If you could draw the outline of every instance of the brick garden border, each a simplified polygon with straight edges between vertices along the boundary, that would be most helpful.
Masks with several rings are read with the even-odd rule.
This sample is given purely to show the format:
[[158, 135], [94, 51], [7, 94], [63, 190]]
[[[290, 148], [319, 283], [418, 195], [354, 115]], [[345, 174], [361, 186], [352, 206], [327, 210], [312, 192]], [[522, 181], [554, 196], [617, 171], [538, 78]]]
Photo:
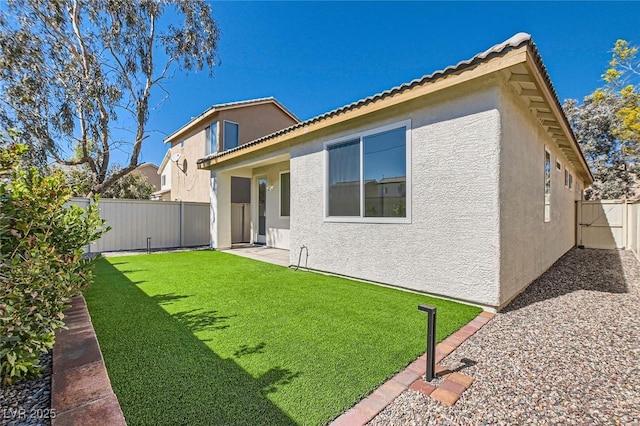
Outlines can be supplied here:
[[72, 299], [72, 307], [65, 311], [65, 324], [68, 329], [57, 331], [53, 354], [51, 407], [56, 416], [52, 420], [52, 426], [73, 425], [91, 426], [95, 425], [126, 426], [126, 422], [117, 398], [113, 392], [89, 313], [83, 295], [78, 295]]
[[[334, 420], [330, 426], [355, 426], [364, 425], [370, 421], [407, 389], [418, 391], [435, 399], [448, 406], [452, 406], [457, 401], [464, 391], [471, 386], [474, 379], [459, 372], [451, 372], [440, 366], [436, 365], [436, 375], [444, 379], [438, 387], [424, 381], [422, 376], [426, 373], [426, 354], [423, 354], [405, 369], [393, 377], [368, 396]], [[438, 363], [452, 352], [463, 342], [476, 332], [492, 319], [496, 314], [484, 311], [466, 325], [436, 345], [436, 363]]]

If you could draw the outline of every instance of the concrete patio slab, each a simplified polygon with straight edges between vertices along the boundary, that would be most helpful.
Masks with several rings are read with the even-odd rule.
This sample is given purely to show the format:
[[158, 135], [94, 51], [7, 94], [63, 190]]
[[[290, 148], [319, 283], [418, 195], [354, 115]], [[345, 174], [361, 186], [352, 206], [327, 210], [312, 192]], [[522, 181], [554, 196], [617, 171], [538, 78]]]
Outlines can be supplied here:
[[232, 254], [264, 262], [287, 267], [290, 265], [290, 254], [289, 250], [280, 249], [264, 246], [250, 246], [244, 247], [233, 248], [225, 250], [220, 250], [223, 252]]

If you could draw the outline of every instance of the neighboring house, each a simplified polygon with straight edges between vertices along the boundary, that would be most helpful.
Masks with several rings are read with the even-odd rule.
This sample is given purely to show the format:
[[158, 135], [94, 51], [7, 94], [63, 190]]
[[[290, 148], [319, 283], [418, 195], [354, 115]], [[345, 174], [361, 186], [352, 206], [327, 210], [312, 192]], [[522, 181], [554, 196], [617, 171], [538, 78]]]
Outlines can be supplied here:
[[157, 175], [159, 176], [160, 186], [157, 191], [152, 194], [152, 199], [156, 200], [167, 201], [172, 201], [171, 194], [171, 181], [172, 169], [176, 167], [174, 164], [173, 168], [170, 161], [171, 153], [170, 148], [166, 153], [157, 171]]
[[153, 194], [155, 198], [164, 200], [206, 202], [210, 202], [210, 182], [209, 173], [197, 169], [196, 161], [203, 156], [235, 148], [253, 140], [297, 123], [299, 119], [273, 97], [214, 105], [212, 106], [165, 139], [170, 146], [160, 166], [158, 173], [161, 179], [160, 190]]
[[158, 166], [151, 163], [144, 163], [136, 167], [132, 172], [140, 175], [144, 177], [149, 183], [155, 187], [156, 191], [160, 189], [160, 177], [158, 174]]
[[290, 264], [298, 264], [299, 253], [310, 268], [475, 303], [490, 309], [501, 309], [576, 243], [575, 201], [581, 198], [581, 189], [592, 183], [592, 176], [567, 121], [537, 49], [528, 34], [521, 33], [471, 59], [244, 144], [200, 159], [197, 167], [211, 171], [211, 235], [213, 248], [228, 248], [233, 243], [231, 231], [235, 217], [231, 215], [232, 177], [252, 178], [251, 213], [251, 241], [290, 250]]

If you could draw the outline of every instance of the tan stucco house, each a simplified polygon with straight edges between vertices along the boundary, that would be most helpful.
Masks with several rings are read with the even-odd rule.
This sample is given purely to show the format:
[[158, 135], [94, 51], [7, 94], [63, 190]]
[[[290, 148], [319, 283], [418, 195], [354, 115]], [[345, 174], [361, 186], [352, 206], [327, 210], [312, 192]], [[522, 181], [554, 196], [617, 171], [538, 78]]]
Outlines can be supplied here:
[[567, 121], [538, 51], [528, 34], [521, 33], [465, 61], [241, 145], [201, 157], [197, 168], [210, 171], [212, 248], [229, 248], [234, 241], [233, 178], [251, 178], [250, 242], [290, 250], [290, 263], [296, 264], [303, 246], [309, 268], [479, 304], [489, 309], [501, 309], [576, 243], [575, 201], [581, 198], [582, 189], [592, 183], [592, 176]]
[[159, 167], [154, 164], [148, 162], [139, 165], [131, 172], [139, 175], [146, 179], [151, 185], [153, 185], [156, 191], [160, 190], [161, 179], [158, 173]]
[[255, 139], [300, 122], [298, 118], [274, 98], [270, 97], [215, 105], [212, 106], [167, 137], [164, 142], [170, 145], [157, 173], [160, 180], [159, 190], [154, 194], [154, 198], [167, 201], [210, 202], [210, 175], [196, 167], [197, 160], [202, 157], [238, 147]]

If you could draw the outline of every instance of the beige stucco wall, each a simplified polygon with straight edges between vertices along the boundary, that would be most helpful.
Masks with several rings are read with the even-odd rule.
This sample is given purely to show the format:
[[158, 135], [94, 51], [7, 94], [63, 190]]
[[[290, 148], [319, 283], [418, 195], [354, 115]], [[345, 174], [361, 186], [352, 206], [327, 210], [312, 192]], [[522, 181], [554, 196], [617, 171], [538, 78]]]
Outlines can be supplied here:
[[152, 164], [148, 163], [144, 163], [136, 168], [132, 173], [137, 173], [145, 178], [150, 184], [154, 186], [156, 191], [160, 189], [161, 179], [160, 181], [160, 176], [158, 173], [158, 167]]
[[[500, 116], [498, 112], [498, 90], [485, 82], [476, 84], [465, 84], [442, 95], [435, 95], [420, 104], [403, 105], [392, 111], [385, 111], [361, 125], [353, 124], [348, 129], [291, 148], [291, 261], [296, 264], [301, 245], [309, 248], [308, 267], [487, 305], [498, 304], [499, 268], [499, 233], [498, 168], [500, 133]], [[323, 143], [353, 133], [411, 119], [412, 216], [410, 224], [377, 223], [338, 223], [324, 221], [324, 187], [325, 165]]]
[[210, 119], [192, 130], [184, 140], [183, 148], [179, 141], [172, 143], [170, 156], [178, 152], [182, 155], [179, 161], [180, 167], [185, 168], [186, 160], [186, 174], [178, 169], [175, 163], [170, 162], [166, 167], [171, 169], [171, 193], [174, 200], [209, 202], [210, 198], [210, 173], [206, 171], [197, 169], [197, 160], [207, 155], [205, 129], [213, 122], [218, 122], [218, 137], [220, 149], [224, 134], [223, 120], [238, 123], [239, 135], [239, 143], [243, 144], [296, 123], [297, 122], [273, 103], [267, 103], [225, 110], [212, 115]]
[[171, 156], [177, 153], [181, 154], [178, 164], [182, 170], [172, 161], [168, 162], [166, 168], [170, 168], [172, 201], [210, 202], [209, 176], [209, 172], [197, 169], [197, 160], [205, 155], [205, 132], [201, 131], [193, 134], [184, 140], [184, 146], [181, 146], [180, 142], [174, 143], [170, 149]]
[[[578, 188], [584, 188], [584, 184], [568, 161], [541, 125], [527, 109], [522, 100], [506, 89], [500, 97], [502, 136], [500, 162], [500, 258], [500, 304], [504, 305], [553, 264], [558, 258], [575, 245], [575, 200], [580, 198]], [[545, 145], [551, 152], [551, 220], [544, 223], [544, 175]], [[564, 167], [568, 167], [574, 178], [574, 187], [570, 191], [564, 184]], [[561, 160], [562, 171], [556, 171], [556, 159]]]
[[297, 122], [273, 103], [265, 103], [242, 108], [238, 108], [223, 110], [218, 113], [216, 118], [219, 122], [219, 134], [222, 141], [224, 137], [224, 127], [222, 124], [224, 120], [231, 121], [239, 124], [239, 144], [241, 145], [294, 124]]

